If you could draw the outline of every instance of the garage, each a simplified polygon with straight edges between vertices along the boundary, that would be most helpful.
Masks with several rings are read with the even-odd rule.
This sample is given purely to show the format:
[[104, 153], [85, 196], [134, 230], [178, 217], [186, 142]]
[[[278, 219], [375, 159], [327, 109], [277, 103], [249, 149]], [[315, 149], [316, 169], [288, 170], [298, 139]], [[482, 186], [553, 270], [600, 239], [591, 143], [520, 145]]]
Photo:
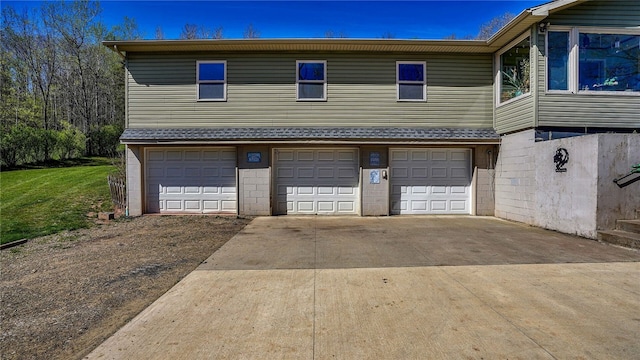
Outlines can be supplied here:
[[146, 150], [146, 213], [236, 213], [236, 153], [235, 148], [152, 148]]
[[293, 149], [283, 148], [274, 150], [275, 212], [277, 214], [314, 214], [337, 215], [357, 215], [359, 211], [359, 172], [358, 149], [354, 148], [328, 149]]
[[390, 149], [391, 197], [391, 214], [471, 214], [471, 149], [419, 148], [409, 148], [407, 149]]

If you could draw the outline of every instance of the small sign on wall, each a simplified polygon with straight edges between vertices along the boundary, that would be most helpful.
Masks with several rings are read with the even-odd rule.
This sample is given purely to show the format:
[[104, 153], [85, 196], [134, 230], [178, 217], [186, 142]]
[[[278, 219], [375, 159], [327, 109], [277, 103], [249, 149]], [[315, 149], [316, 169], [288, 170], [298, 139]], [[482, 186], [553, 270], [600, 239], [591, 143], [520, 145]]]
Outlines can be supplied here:
[[248, 152], [247, 155], [247, 162], [250, 163], [260, 163], [261, 161], [261, 152]]
[[380, 153], [378, 152], [370, 152], [369, 155], [369, 165], [372, 166], [380, 166]]
[[564, 148], [558, 148], [554, 156], [553, 160], [555, 164], [556, 168], [555, 169], [556, 172], [565, 172], [568, 170], [564, 167], [568, 162], [569, 158], [568, 151]]
[[370, 184], [379, 184], [380, 182], [380, 171], [378, 170], [370, 170]]

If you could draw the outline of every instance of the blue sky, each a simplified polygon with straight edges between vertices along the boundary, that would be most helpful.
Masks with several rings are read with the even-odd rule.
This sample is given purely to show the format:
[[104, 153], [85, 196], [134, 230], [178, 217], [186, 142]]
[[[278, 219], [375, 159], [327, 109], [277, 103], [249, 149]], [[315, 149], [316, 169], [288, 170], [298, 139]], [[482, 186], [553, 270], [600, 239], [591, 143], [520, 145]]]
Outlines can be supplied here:
[[[108, 1], [101, 1], [103, 21], [109, 25], [116, 25], [126, 16], [135, 19], [145, 38], [154, 38], [156, 27], [161, 26], [166, 39], [177, 38], [185, 23], [195, 23], [212, 29], [222, 26], [224, 38], [242, 38], [244, 29], [251, 23], [260, 33], [260, 38], [293, 38], [324, 37], [326, 31], [331, 30], [336, 34], [343, 32], [350, 38], [379, 38], [385, 33], [392, 33], [397, 38], [440, 39], [453, 33], [461, 37], [465, 35], [476, 35], [480, 26], [491, 19], [506, 12], [517, 14], [525, 9], [546, 2], [521, 0], [467, 1], [314, 1]], [[38, 6], [37, 1], [2, 1], [18, 9], [25, 6]]]

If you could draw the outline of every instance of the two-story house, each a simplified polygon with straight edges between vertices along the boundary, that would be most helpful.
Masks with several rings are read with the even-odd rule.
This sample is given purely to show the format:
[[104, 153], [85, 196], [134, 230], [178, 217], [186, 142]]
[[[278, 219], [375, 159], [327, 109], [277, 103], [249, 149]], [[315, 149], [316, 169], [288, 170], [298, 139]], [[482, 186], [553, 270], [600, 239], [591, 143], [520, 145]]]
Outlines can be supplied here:
[[610, 228], [617, 217], [629, 217], [640, 205], [640, 182], [621, 189], [611, 181], [640, 160], [640, 2], [559, 0], [524, 11], [488, 40], [305, 39], [176, 40], [108, 41], [103, 44], [122, 55], [126, 65], [126, 129], [120, 140], [126, 145], [128, 210], [133, 216], [149, 213], [225, 213], [249, 215], [305, 214], [354, 215], [449, 214], [492, 215], [595, 238], [596, 229]]

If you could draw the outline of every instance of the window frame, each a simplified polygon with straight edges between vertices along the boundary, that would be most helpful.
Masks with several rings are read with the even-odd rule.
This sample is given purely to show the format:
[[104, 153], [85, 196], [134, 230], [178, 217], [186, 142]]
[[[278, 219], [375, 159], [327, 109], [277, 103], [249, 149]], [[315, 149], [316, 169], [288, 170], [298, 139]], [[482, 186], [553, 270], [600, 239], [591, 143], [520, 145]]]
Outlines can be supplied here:
[[[296, 101], [301, 102], [305, 102], [309, 101], [314, 102], [322, 102], [327, 101], [327, 77], [328, 71], [327, 64], [327, 60], [296, 60], [295, 70], [296, 86]], [[300, 64], [304, 64], [307, 63], [322, 63], [324, 71], [323, 80], [300, 80], [299, 75], [299, 68]], [[323, 84], [323, 98], [299, 98], [299, 87], [301, 83], [304, 84]]]
[[[196, 63], [196, 100], [199, 102], [223, 102], [227, 101], [227, 60], [197, 60]], [[223, 64], [224, 68], [224, 80], [200, 80], [199, 74], [200, 74], [200, 64]], [[200, 84], [223, 84], [223, 98], [200, 98]]]
[[[533, 69], [534, 65], [532, 61], [532, 35], [530, 31], [526, 31], [499, 50], [495, 55], [494, 60], [495, 74], [494, 83], [496, 84], [494, 93], [496, 108], [503, 106], [524, 98], [531, 96], [535, 84], [533, 74], [534, 73]], [[520, 95], [514, 97], [503, 102], [501, 102], [502, 79], [502, 65], [501, 56], [519, 43], [527, 38], [529, 38], [530, 45], [529, 52], [529, 91]]]
[[[580, 58], [580, 34], [614, 34], [640, 36], [640, 30], [625, 28], [595, 27], [585, 26], [555, 26], [551, 25], [545, 35], [545, 93], [552, 94], [598, 95], [607, 96], [640, 96], [640, 92], [614, 91], [609, 91], [579, 90], [579, 80], [580, 70], [579, 66]], [[566, 32], [569, 31], [569, 44], [570, 48], [568, 62], [568, 80], [569, 82], [567, 90], [551, 90], [548, 88], [549, 78], [549, 67], [548, 36], [549, 32]]]
[[[426, 61], [417, 61], [396, 61], [396, 102], [427, 102], [427, 80]], [[410, 65], [422, 65], [423, 69], [423, 81], [418, 81], [400, 80], [400, 72], [399, 70], [400, 66], [405, 64]], [[422, 84], [422, 99], [400, 99], [400, 86], [404, 84], [413, 85], [418, 84]]]

